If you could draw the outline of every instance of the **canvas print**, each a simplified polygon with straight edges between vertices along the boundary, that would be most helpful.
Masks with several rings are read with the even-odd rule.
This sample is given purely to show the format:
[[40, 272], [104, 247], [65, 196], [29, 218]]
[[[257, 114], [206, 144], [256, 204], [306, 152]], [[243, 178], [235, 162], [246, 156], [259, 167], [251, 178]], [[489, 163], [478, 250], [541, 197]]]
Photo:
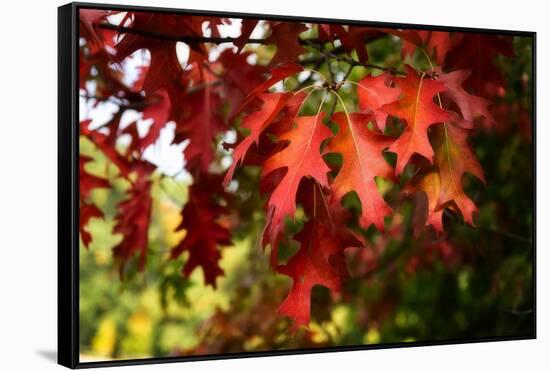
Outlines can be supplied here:
[[78, 334], [80, 362], [324, 349], [385, 345], [523, 338], [534, 336], [533, 262], [534, 258], [533, 113], [533, 37], [505, 32], [385, 27], [362, 23], [321, 22], [145, 10], [106, 10], [79, 8], [78, 70], [79, 74], [79, 231]]

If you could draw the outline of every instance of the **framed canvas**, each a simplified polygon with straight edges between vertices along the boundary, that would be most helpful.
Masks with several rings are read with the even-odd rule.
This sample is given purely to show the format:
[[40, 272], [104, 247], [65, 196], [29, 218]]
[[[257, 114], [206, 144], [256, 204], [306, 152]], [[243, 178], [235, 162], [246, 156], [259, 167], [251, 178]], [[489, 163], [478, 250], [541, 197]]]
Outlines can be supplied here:
[[61, 365], [75, 368], [508, 340], [531, 339], [536, 337], [535, 259], [535, 153], [536, 33], [489, 29], [476, 29], [426, 25], [78, 3], [71, 3], [58, 9], [59, 30], [58, 335], [58, 358]]

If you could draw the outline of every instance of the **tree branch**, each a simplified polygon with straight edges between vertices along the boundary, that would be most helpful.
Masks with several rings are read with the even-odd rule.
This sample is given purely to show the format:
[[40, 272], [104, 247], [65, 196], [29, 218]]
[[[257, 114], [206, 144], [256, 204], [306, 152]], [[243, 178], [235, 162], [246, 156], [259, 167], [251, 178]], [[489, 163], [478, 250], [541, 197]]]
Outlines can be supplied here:
[[[131, 27], [122, 26], [106, 23], [100, 23], [97, 27], [104, 29], [118, 32], [124, 34], [128, 33], [145, 37], [158, 39], [176, 42], [180, 41], [188, 44], [209, 43], [218, 44], [237, 41], [238, 37], [211, 37], [195, 36], [169, 35], [153, 31], [142, 30]], [[323, 42], [317, 38], [305, 39], [298, 38], [299, 43], [303, 45], [308, 45], [318, 49], [322, 48]], [[268, 44], [267, 38], [252, 38], [247, 41], [248, 44]], [[386, 34], [381, 35], [365, 37], [365, 43], [367, 43], [378, 39]], [[341, 46], [333, 50], [333, 53], [340, 53], [346, 50]]]
[[[400, 75], [405, 76], [406, 74], [399, 71], [395, 68], [382, 66], [370, 63], [364, 63], [353, 59], [347, 56], [335, 54], [333, 50], [332, 52], [324, 49], [321, 45], [317, 44], [312, 40], [304, 40], [305, 44], [318, 50], [324, 55], [323, 59], [329, 57], [349, 64], [352, 68], [357, 66], [361, 66], [372, 69], [376, 69], [388, 72], [395, 75]], [[312, 60], [308, 60], [307, 63], [312, 63]]]
[[[125, 34], [125, 33], [137, 35], [144, 37], [152, 38], [175, 42], [183, 42], [188, 44], [207, 43], [219, 44], [223, 43], [234, 42], [239, 39], [235, 37], [211, 37], [193, 36], [171, 35], [160, 33], [154, 31], [142, 30], [131, 27], [121, 26], [105, 23], [101, 23], [97, 27], [104, 29], [115, 31]], [[247, 43], [252, 44], [264, 44], [267, 42], [267, 38], [255, 38], [253, 39], [248, 39]], [[299, 38], [301, 44], [306, 41]]]
[[[239, 39], [235, 37], [211, 37], [195, 36], [169, 35], [153, 31], [142, 30], [131, 27], [119, 26], [107, 23], [102, 23], [97, 26], [103, 29], [115, 31], [124, 34], [128, 33], [145, 37], [158, 39], [175, 42], [183, 42], [187, 44], [208, 43], [219, 44], [223, 43], [234, 42]], [[324, 58], [330, 57], [349, 64], [353, 67], [358, 66], [386, 71], [396, 75], [405, 75], [394, 68], [381, 66], [375, 64], [359, 62], [349, 57], [336, 54], [345, 51], [342, 47], [337, 48], [332, 52], [324, 49], [322, 41], [317, 38], [307, 39], [298, 38], [300, 44], [314, 48], [324, 54]], [[267, 38], [254, 38], [247, 41], [248, 44], [267, 44]], [[300, 63], [304, 65], [314, 63], [319, 63], [318, 59], [302, 60]], [[378, 39], [380, 36], [374, 37], [365, 37], [365, 43]]]

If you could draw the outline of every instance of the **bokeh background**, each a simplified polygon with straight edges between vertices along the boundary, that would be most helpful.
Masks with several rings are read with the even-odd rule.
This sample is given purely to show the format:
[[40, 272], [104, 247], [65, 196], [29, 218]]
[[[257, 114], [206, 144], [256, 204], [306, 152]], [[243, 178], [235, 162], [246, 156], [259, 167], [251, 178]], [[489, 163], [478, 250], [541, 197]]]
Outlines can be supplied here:
[[[273, 272], [258, 242], [265, 218], [260, 208], [250, 208], [252, 215], [233, 232], [233, 244], [222, 249], [221, 266], [224, 272], [215, 289], [204, 284], [203, 272], [197, 268], [188, 279], [180, 273], [186, 254], [175, 260], [168, 259], [171, 250], [184, 236], [184, 232], [173, 232], [181, 222], [181, 208], [186, 202], [191, 179], [186, 173], [180, 147], [171, 144], [174, 129], [167, 125], [156, 144], [147, 149], [146, 158], [159, 167], [154, 175], [152, 217], [149, 229], [147, 266], [143, 272], [129, 270], [122, 280], [111, 252], [122, 236], [113, 233], [117, 206], [130, 185], [119, 177], [115, 166], [85, 137], [80, 137], [80, 152], [94, 159], [86, 168], [90, 173], [108, 179], [113, 188], [93, 190], [92, 199], [106, 217], [91, 219], [88, 229], [93, 237], [90, 247], [80, 246], [80, 345], [81, 361], [137, 358], [351, 345], [443, 340], [462, 340], [508, 336], [525, 336], [533, 333], [533, 181], [531, 103], [531, 65], [532, 47], [530, 38], [512, 37], [516, 58], [498, 58], [495, 62], [509, 86], [492, 109], [499, 125], [492, 129], [479, 130], [472, 144], [485, 172], [487, 184], [483, 185], [473, 178], [466, 178], [467, 191], [480, 210], [475, 228], [464, 224], [460, 217], [452, 214], [445, 215], [447, 239], [434, 239], [430, 233], [413, 234], [414, 204], [412, 200], [401, 202], [385, 234], [370, 230], [365, 233], [370, 243], [366, 249], [349, 249], [347, 257], [351, 278], [338, 296], [321, 287], [315, 287], [312, 297], [312, 324], [294, 334], [288, 332], [289, 320], [277, 315], [276, 310], [290, 288], [290, 279]], [[401, 64], [401, 40], [386, 37], [369, 46], [369, 56], [373, 62], [393, 66]], [[100, 125], [111, 117], [117, 107], [107, 102], [99, 103], [80, 97], [80, 117]], [[140, 52], [116, 68], [124, 73], [130, 83], [137, 78], [140, 66], [148, 63], [147, 51]], [[267, 46], [247, 46], [257, 57], [249, 63], [264, 63], [274, 52]], [[243, 178], [256, 183], [260, 169], [249, 168]], [[220, 145], [220, 165], [227, 167], [230, 157]], [[388, 188], [386, 197], [393, 207], [400, 195]], [[354, 104], [354, 91], [341, 90], [344, 101]], [[408, 62], [421, 66], [426, 63], [421, 55], [413, 55]], [[213, 59], [231, 44], [211, 48]], [[349, 78], [356, 81], [366, 73], [358, 67]], [[178, 44], [180, 61], [185, 64], [186, 46]], [[262, 202], [257, 195], [242, 199], [243, 204]], [[229, 132], [219, 140], [231, 141], [235, 133]], [[137, 118], [129, 113], [122, 121], [131, 122]], [[86, 91], [93, 91], [95, 82], [90, 80]], [[312, 100], [308, 109], [313, 110], [319, 103]], [[322, 65], [319, 71], [328, 75], [328, 71]], [[300, 217], [296, 225], [289, 228], [300, 229]], [[229, 36], [234, 30], [229, 26], [226, 31]]]

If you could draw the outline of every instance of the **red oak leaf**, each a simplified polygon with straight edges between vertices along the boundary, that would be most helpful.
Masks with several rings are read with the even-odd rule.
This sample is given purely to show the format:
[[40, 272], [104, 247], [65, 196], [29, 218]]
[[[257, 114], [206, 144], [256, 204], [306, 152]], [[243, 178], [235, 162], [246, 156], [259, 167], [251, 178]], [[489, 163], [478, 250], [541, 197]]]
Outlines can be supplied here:
[[291, 330], [295, 331], [299, 326], [308, 324], [310, 320], [311, 306], [311, 289], [316, 285], [321, 285], [338, 292], [343, 281], [347, 279], [349, 275], [344, 256], [344, 250], [349, 247], [356, 247], [363, 246], [361, 239], [348, 229], [349, 212], [338, 204], [329, 204], [328, 200], [329, 196], [317, 182], [311, 179], [306, 179], [302, 183], [298, 194], [298, 198], [303, 207], [308, 219], [302, 230], [293, 238], [300, 243], [300, 250], [283, 266], [278, 266], [277, 271], [288, 276], [293, 279], [293, 286], [287, 297], [279, 308], [279, 313], [289, 317], [294, 321]]
[[368, 36], [376, 35], [380, 31], [365, 27], [349, 26], [348, 28], [348, 32], [344, 34], [339, 34], [343, 46], [349, 54], [353, 50], [357, 51], [358, 60], [365, 62], [368, 60], [368, 55], [366, 45], [366, 40]]
[[[273, 142], [273, 137], [280, 137], [285, 133], [292, 129], [294, 121], [309, 95], [304, 92], [298, 92], [286, 100], [285, 106], [280, 112], [276, 119], [273, 120], [271, 124], [265, 126], [264, 131], [260, 134], [257, 145], [248, 147], [246, 155], [241, 159], [241, 164], [250, 165], [263, 166], [264, 162], [276, 153], [285, 148], [286, 144], [284, 141]], [[268, 176], [261, 179], [260, 186], [260, 192], [264, 194], [271, 193], [282, 178], [284, 174], [280, 171], [275, 171], [273, 176]], [[237, 150], [240, 146], [240, 142], [236, 147], [233, 156], [235, 162], [240, 157], [240, 153], [244, 148]], [[225, 181], [229, 182], [230, 178], [226, 173]], [[243, 139], [244, 143], [249, 137], [254, 138], [250, 136]], [[242, 145], [252, 144], [247, 142]], [[228, 172], [232, 171], [231, 167]]]
[[427, 48], [429, 51], [433, 51], [434, 58], [438, 65], [443, 65], [446, 57], [453, 45], [450, 32], [440, 31], [429, 31], [429, 35], [427, 38]]
[[219, 26], [224, 25], [231, 25], [232, 21], [230, 18], [213, 16], [197, 16], [189, 18], [196, 20], [197, 27], [196, 28], [198, 34], [201, 34], [203, 25], [207, 22], [206, 26], [210, 30], [213, 37], [220, 37]]
[[342, 25], [330, 24], [318, 24], [318, 31], [320, 42], [326, 42], [335, 41], [337, 38], [341, 43], [343, 48], [349, 55], [355, 50], [360, 61], [366, 62], [368, 59], [368, 55], [366, 46], [368, 41], [385, 34], [378, 29], [366, 27], [352, 26], [348, 26], [347, 31]]
[[421, 34], [417, 32], [414, 30], [409, 30], [405, 29], [401, 30], [397, 29], [387, 29], [387, 28], [383, 31], [398, 37], [407, 42], [415, 45], [418, 46], [422, 45], [423, 41]]
[[245, 96], [249, 95], [252, 91], [265, 82], [264, 76], [270, 72], [266, 67], [249, 64], [247, 60], [252, 53], [250, 52], [245, 52], [238, 54], [229, 49], [225, 49], [219, 56], [218, 60], [224, 68], [223, 77], [225, 83], [239, 90]]
[[321, 285], [335, 291], [340, 291], [341, 282], [340, 271], [331, 264], [331, 260], [339, 251], [339, 246], [325, 227], [321, 224], [309, 221], [305, 224], [303, 230], [293, 238], [301, 244], [299, 251], [289, 260], [287, 265], [278, 267], [277, 271], [292, 278], [293, 282], [292, 289], [279, 308], [278, 312], [289, 317], [294, 321], [292, 329], [296, 330], [299, 326], [308, 324], [310, 320], [311, 306], [311, 290], [316, 285]]
[[182, 270], [183, 274], [188, 277], [196, 267], [202, 267], [204, 275], [205, 282], [215, 287], [217, 277], [223, 275], [223, 271], [219, 266], [219, 261], [221, 257], [219, 246], [226, 246], [231, 244], [231, 235], [227, 227], [223, 225], [221, 220], [227, 213], [227, 208], [220, 203], [220, 199], [226, 199], [230, 196], [224, 191], [221, 185], [221, 177], [212, 175], [203, 174], [189, 190], [189, 198], [182, 211], [183, 220], [176, 230], [186, 230], [186, 234], [182, 241], [171, 251], [171, 258], [177, 258], [185, 251], [189, 251], [189, 257]]
[[347, 32], [342, 25], [334, 24], [318, 24], [318, 36], [320, 41], [325, 42], [331, 42], [337, 39], [341, 39], [346, 37]]
[[129, 197], [123, 201], [119, 203], [118, 208], [117, 223], [114, 229], [114, 233], [122, 234], [122, 241], [113, 248], [114, 255], [118, 262], [122, 276], [123, 269], [126, 262], [135, 255], [139, 253], [139, 266], [140, 270], [144, 270], [147, 255], [148, 243], [148, 231], [151, 213], [152, 200], [151, 193], [151, 183], [150, 176], [155, 168], [151, 164], [141, 161], [136, 160], [132, 165], [131, 171], [135, 172], [136, 178], [129, 191]]
[[445, 84], [447, 89], [443, 94], [448, 96], [456, 103], [460, 110], [463, 117], [470, 125], [462, 125], [468, 127], [472, 127], [475, 118], [479, 116], [485, 117], [487, 125], [495, 125], [495, 121], [489, 110], [490, 101], [484, 98], [467, 93], [462, 86], [463, 82], [471, 75], [470, 71], [464, 70], [459, 70], [444, 74], [445, 73], [439, 75], [439, 80]]
[[446, 56], [451, 49], [453, 45], [451, 34], [452, 33], [441, 31], [406, 30], [403, 35], [409, 35], [403, 39], [403, 56], [412, 55], [417, 47], [422, 48], [430, 55], [432, 55], [436, 63], [440, 66], [444, 63]]
[[197, 168], [206, 173], [215, 156], [214, 149], [214, 141], [217, 135], [225, 129], [226, 125], [221, 116], [222, 103], [218, 94], [213, 91], [211, 87], [207, 86], [199, 92], [187, 96], [187, 103], [191, 109], [186, 118], [179, 121], [176, 130], [174, 142], [179, 143], [188, 138], [189, 142], [184, 151], [185, 156], [188, 166], [193, 169]]
[[260, 110], [246, 116], [243, 120], [241, 127], [250, 130], [249, 135], [242, 140], [232, 152], [233, 162], [227, 172], [224, 180], [224, 184], [228, 184], [233, 177], [233, 173], [236, 167], [241, 164], [252, 143], [257, 145], [261, 134], [273, 121], [285, 106], [288, 101], [293, 95], [290, 93], [265, 93], [258, 96], [264, 103]]
[[86, 90], [88, 81], [94, 81], [97, 83], [94, 88], [94, 95], [100, 98], [106, 98], [111, 96], [115, 96], [119, 98], [126, 98], [136, 102], [143, 100], [142, 96], [137, 94], [122, 81], [124, 75], [121, 71], [111, 67], [111, 56], [104, 51], [100, 51], [92, 55], [84, 53], [82, 49], [79, 52], [79, 83], [80, 89]]
[[441, 82], [426, 78], [424, 73], [420, 78], [412, 67], [407, 66], [407, 77], [395, 80], [397, 85], [401, 90], [403, 96], [398, 101], [383, 106], [381, 110], [388, 114], [398, 117], [404, 120], [406, 124], [405, 130], [393, 144], [389, 147], [389, 151], [393, 152], [397, 154], [396, 174], [401, 174], [409, 161], [413, 154], [418, 153], [432, 162], [434, 153], [429, 141], [427, 131], [430, 126], [434, 124], [455, 120], [455, 116], [436, 105], [433, 100], [435, 95], [445, 90], [445, 85]]
[[339, 203], [335, 203], [331, 202], [331, 192], [322, 188], [320, 185], [310, 178], [307, 178], [302, 181], [298, 192], [297, 199], [302, 206], [306, 215], [311, 219], [315, 215], [315, 222], [323, 224], [334, 238], [339, 241], [339, 245], [342, 250], [347, 247], [359, 247], [365, 244], [361, 237], [349, 229], [351, 213]]
[[270, 78], [261, 84], [252, 91], [248, 95], [243, 101], [240, 107], [237, 111], [239, 112], [255, 97], [260, 93], [265, 91], [276, 83], [282, 80], [299, 72], [303, 71], [303, 67], [295, 63], [286, 63], [272, 69]]
[[96, 205], [92, 204], [81, 203], [79, 210], [79, 229], [81, 238], [83, 243], [86, 248], [88, 247], [92, 240], [92, 236], [85, 228], [92, 217], [98, 218], [103, 218], [103, 213]]
[[472, 74], [464, 81], [463, 86], [471, 93], [489, 98], [493, 96], [496, 89], [504, 87], [504, 82], [498, 68], [495, 67], [493, 60], [498, 54], [508, 57], [513, 57], [514, 54], [510, 40], [493, 35], [474, 33], [466, 33], [461, 35], [462, 39], [452, 49], [446, 57], [444, 67], [448, 70], [455, 70], [464, 69], [472, 71]]
[[140, 139], [137, 127], [137, 122], [132, 122], [125, 128], [121, 132], [122, 135], [126, 134], [130, 136], [131, 141], [127, 148], [125, 156], [128, 158], [132, 158], [132, 154], [137, 153], [138, 158], [141, 151], [140, 150], [140, 143], [141, 139]]
[[373, 112], [375, 116], [377, 127], [382, 131], [384, 130], [386, 123], [388, 114], [381, 109], [382, 106], [396, 101], [399, 97], [401, 93], [400, 89], [387, 86], [388, 79], [392, 77], [388, 74], [385, 73], [378, 76], [369, 75], [363, 78], [359, 83], [357, 91], [359, 107], [362, 111], [369, 112]]
[[109, 188], [110, 184], [106, 179], [98, 177], [89, 173], [85, 169], [85, 165], [93, 159], [84, 155], [79, 155], [79, 196], [80, 200], [79, 217], [79, 229], [82, 240], [85, 247], [88, 247], [92, 239], [91, 235], [85, 228], [92, 217], [103, 218], [103, 213], [96, 205], [87, 202], [89, 198], [92, 190], [98, 188]]
[[294, 122], [296, 126], [281, 136], [279, 140], [288, 142], [288, 146], [268, 159], [263, 166], [263, 176], [282, 168], [286, 169], [286, 173], [270, 196], [267, 207], [268, 213], [268, 219], [266, 227], [266, 233], [269, 241], [273, 246], [279, 233], [283, 228], [285, 216], [294, 217], [296, 209], [296, 193], [301, 180], [305, 177], [311, 177], [320, 183], [323, 187], [328, 187], [327, 174], [330, 170], [321, 156], [320, 147], [323, 141], [333, 135], [330, 129], [323, 124], [323, 113], [319, 111], [318, 115], [310, 116], [298, 116]]
[[80, 199], [88, 199], [90, 195], [92, 190], [96, 188], [110, 188], [110, 184], [107, 180], [88, 173], [85, 169], [85, 165], [94, 159], [84, 155], [79, 155], [79, 193]]
[[[148, 49], [151, 55], [151, 60], [143, 81], [143, 90], [148, 94], [153, 94], [160, 89], [166, 89], [170, 97], [172, 102], [176, 101], [174, 96], [182, 86], [181, 82], [183, 73], [183, 70], [178, 60], [176, 52], [176, 42], [129, 33], [126, 33], [122, 39], [116, 46], [116, 56], [113, 58], [115, 62], [119, 63], [136, 51], [142, 49]], [[177, 16], [153, 13], [133, 12], [133, 21], [129, 27], [148, 32], [161, 33], [169, 35], [180, 36], [197, 36], [194, 32], [187, 27], [182, 26], [183, 18]], [[174, 30], [178, 30], [177, 34], [174, 34]], [[125, 21], [123, 19], [121, 26]]]
[[230, 49], [225, 49], [217, 60], [223, 67], [221, 79], [224, 81], [224, 99], [229, 107], [227, 116], [229, 117], [228, 121], [231, 123], [238, 113], [244, 99], [248, 95], [261, 84], [265, 81], [265, 76], [268, 72], [267, 68], [263, 66], [249, 64], [247, 60], [251, 53], [247, 52], [236, 54]]
[[79, 9], [79, 15], [80, 29], [81, 35], [85, 37], [89, 42], [91, 54], [94, 54], [100, 50], [104, 47], [104, 40], [101, 33], [96, 30], [96, 26], [107, 17], [110, 13], [110, 11], [103, 10], [89, 9]]
[[258, 22], [258, 20], [252, 19], [243, 19], [241, 25], [241, 33], [240, 35], [234, 42], [238, 49], [238, 51], [240, 51], [248, 41], [250, 36], [255, 28]]
[[300, 55], [306, 52], [306, 49], [302, 47], [298, 36], [303, 32], [307, 30], [307, 27], [301, 23], [295, 22], [276, 22], [272, 27], [272, 32], [265, 42], [267, 44], [274, 44], [277, 48], [276, 52], [271, 61], [269, 66], [275, 66], [280, 63], [295, 62]]
[[384, 230], [384, 217], [390, 215], [392, 211], [379, 192], [375, 181], [375, 177], [393, 178], [393, 169], [385, 160], [382, 153], [385, 148], [389, 147], [392, 139], [369, 130], [368, 123], [373, 120], [372, 116], [358, 113], [344, 114], [344, 112], [336, 112], [331, 119], [337, 124], [339, 129], [336, 137], [331, 140], [326, 151], [340, 153], [343, 159], [342, 167], [331, 185], [334, 198], [339, 201], [350, 192], [355, 192], [358, 196], [361, 203], [362, 211], [360, 222], [361, 227], [368, 228], [372, 223], [380, 230]]
[[161, 130], [165, 127], [169, 117], [171, 105], [169, 96], [165, 89], [161, 89], [146, 100], [150, 102], [143, 111], [143, 120], [152, 119], [153, 123], [150, 127], [148, 132], [143, 139], [140, 139], [139, 146], [142, 151], [152, 144], [156, 142], [160, 134]]
[[119, 170], [122, 176], [127, 177], [130, 170], [130, 162], [116, 150], [116, 134], [120, 117], [119, 115], [115, 115], [111, 121], [107, 126], [111, 126], [110, 129], [109, 135], [103, 133], [97, 130], [91, 130], [89, 127], [91, 120], [85, 120], [80, 123], [80, 133], [85, 136], [93, 142], [113, 164], [115, 164]]

